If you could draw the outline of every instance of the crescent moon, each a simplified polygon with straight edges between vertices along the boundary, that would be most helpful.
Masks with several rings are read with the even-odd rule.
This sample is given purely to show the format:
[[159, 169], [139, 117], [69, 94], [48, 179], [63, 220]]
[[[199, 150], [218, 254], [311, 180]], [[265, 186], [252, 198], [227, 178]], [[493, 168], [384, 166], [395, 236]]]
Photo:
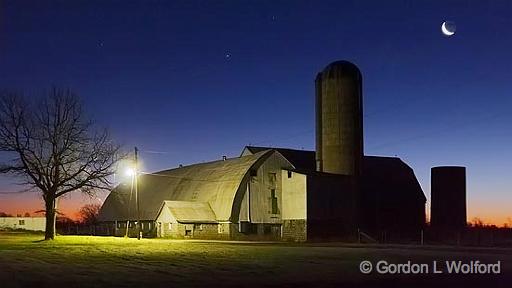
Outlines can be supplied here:
[[446, 22], [443, 22], [442, 26], [441, 27], [442, 33], [447, 36], [451, 36], [456, 32], [449, 31], [446, 27]]

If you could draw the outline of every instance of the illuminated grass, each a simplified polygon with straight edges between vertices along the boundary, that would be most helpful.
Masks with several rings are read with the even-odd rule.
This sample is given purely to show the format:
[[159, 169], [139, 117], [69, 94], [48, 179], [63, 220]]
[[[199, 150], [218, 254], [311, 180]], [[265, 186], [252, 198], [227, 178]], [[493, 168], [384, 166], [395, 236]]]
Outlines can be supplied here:
[[[376, 261], [382, 259], [392, 262], [403, 262], [410, 260], [417, 262], [425, 262], [444, 259], [471, 259], [477, 256], [480, 261], [506, 261], [504, 275], [511, 275], [512, 251], [477, 251], [470, 253], [463, 251], [422, 249], [350, 247], [327, 247], [303, 245], [200, 242], [181, 240], [144, 239], [140, 240], [109, 237], [70, 236], [60, 236], [53, 241], [41, 242], [42, 236], [17, 233], [0, 233], [0, 283], [8, 285], [2, 287], [50, 286], [111, 287], [128, 287], [152, 285], [156, 287], [211, 286], [287, 286], [291, 287], [308, 285], [314, 287], [356, 283], [361, 286], [374, 284], [383, 278], [391, 285], [397, 281], [411, 283], [421, 280], [426, 285], [440, 278], [445, 283], [448, 279], [437, 277], [362, 275], [359, 271], [359, 263], [364, 260]], [[474, 277], [466, 276], [463, 280], [475, 282]]]

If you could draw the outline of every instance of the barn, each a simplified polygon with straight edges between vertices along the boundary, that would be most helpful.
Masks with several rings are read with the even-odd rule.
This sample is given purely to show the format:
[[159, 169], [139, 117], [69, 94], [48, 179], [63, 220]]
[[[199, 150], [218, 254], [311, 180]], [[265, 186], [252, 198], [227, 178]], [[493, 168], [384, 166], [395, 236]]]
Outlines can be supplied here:
[[413, 171], [407, 164], [397, 157], [365, 156], [363, 152], [362, 76], [356, 65], [347, 61], [335, 61], [328, 66], [316, 76], [316, 151], [309, 151], [280, 148], [246, 146], [238, 157], [205, 163], [201, 163], [153, 173], [146, 173], [139, 176], [139, 210], [135, 205], [131, 185], [127, 183], [121, 184], [112, 191], [102, 207], [99, 217], [109, 235], [129, 235], [135, 232], [135, 220], [140, 219], [144, 237], [155, 237], [305, 241], [333, 239], [342, 240], [353, 240], [362, 235], [373, 240], [389, 233], [418, 235], [425, 222], [425, 207], [426, 199]]
[[[276, 150], [266, 150], [251, 155], [192, 165], [139, 176], [139, 204], [143, 235], [151, 237], [162, 236], [179, 238], [188, 237], [194, 238], [233, 239], [260, 238], [265, 239], [280, 239], [280, 230], [281, 192], [281, 169], [293, 169], [293, 165]], [[136, 207], [130, 183], [120, 185], [110, 193], [100, 211], [99, 219], [105, 224], [112, 235], [125, 235], [127, 226], [135, 232], [134, 222], [137, 218]]]
[[[238, 157], [139, 175], [139, 200], [143, 237], [195, 238], [200, 239], [304, 241], [310, 240], [354, 237], [356, 229], [365, 231], [370, 235], [377, 235], [382, 231], [419, 231], [425, 221], [424, 212], [425, 198], [411, 168], [398, 158], [388, 157], [365, 156], [363, 164], [363, 185], [360, 199], [354, 191], [352, 178], [346, 176], [319, 172], [315, 171], [315, 151], [246, 146]], [[99, 217], [108, 235], [124, 236], [127, 230], [131, 236], [136, 235], [135, 222], [138, 216], [131, 183], [122, 183], [111, 192], [101, 209]], [[360, 210], [365, 211], [359, 215], [354, 211]]]

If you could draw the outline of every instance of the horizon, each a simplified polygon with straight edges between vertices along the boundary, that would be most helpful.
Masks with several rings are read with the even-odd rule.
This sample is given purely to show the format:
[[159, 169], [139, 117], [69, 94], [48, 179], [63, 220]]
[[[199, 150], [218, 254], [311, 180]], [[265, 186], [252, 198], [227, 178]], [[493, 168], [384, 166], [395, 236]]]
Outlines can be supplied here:
[[[98, 204], [102, 205], [104, 201], [110, 192], [106, 191], [99, 191], [96, 196], [84, 195], [79, 192], [74, 192], [59, 199], [59, 204], [62, 208], [59, 209], [60, 217], [68, 218], [76, 221], [80, 221], [80, 215], [79, 211], [82, 206], [89, 204]], [[30, 213], [32, 217], [41, 215], [45, 215], [39, 210], [44, 209], [44, 203], [41, 198], [38, 202], [33, 196], [29, 205], [24, 207], [33, 207], [22, 213], [23, 208], [15, 208], [10, 206], [10, 204], [4, 205], [11, 208], [4, 211], [0, 209], [0, 211], [15, 217], [19, 215], [23, 217], [25, 213]], [[468, 213], [467, 223], [474, 225], [480, 222], [485, 225], [493, 225], [504, 228], [512, 228], [512, 217], [508, 217], [498, 220], [494, 219], [484, 218], [477, 215], [472, 215]], [[430, 217], [429, 202], [427, 201], [425, 209], [425, 212], [427, 223], [430, 223]], [[171, 169], [175, 169], [179, 167], [169, 167], [165, 169], [157, 171], [140, 171], [142, 175], [146, 173], [154, 173]], [[197, 164], [212, 162], [222, 161], [222, 159], [213, 159], [208, 161], [197, 163], [192, 163], [184, 166], [184, 167]], [[17, 203], [14, 195], [11, 200], [13, 204]], [[117, 182], [114, 186], [116, 186], [127, 180], [122, 180]], [[290, 149], [285, 147], [265, 147], [268, 148], [281, 148]], [[395, 157], [400, 158], [396, 156], [378, 156], [381, 157]], [[313, 150], [305, 150], [303, 151], [316, 152]], [[238, 156], [227, 158], [230, 159], [237, 158]], [[377, 156], [375, 155], [365, 155], [363, 156]], [[28, 193], [39, 193], [37, 192], [25, 192]], [[300, 151], [304, 149], [296, 149]]]

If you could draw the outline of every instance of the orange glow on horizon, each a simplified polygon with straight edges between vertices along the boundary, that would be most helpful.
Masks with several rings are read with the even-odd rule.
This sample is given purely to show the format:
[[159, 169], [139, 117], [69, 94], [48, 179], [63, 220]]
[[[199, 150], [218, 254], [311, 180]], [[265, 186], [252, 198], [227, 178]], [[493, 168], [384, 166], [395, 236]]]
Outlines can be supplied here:
[[[35, 213], [38, 211], [44, 210], [44, 202], [39, 194], [29, 194], [25, 193], [23, 194], [18, 194], [0, 195], [0, 211], [14, 216], [21, 215], [28, 213], [32, 216], [41, 216], [45, 214], [41, 213]], [[96, 203], [103, 203], [104, 195], [102, 194], [92, 198], [88, 196], [78, 193], [75, 193], [59, 198], [57, 209], [64, 216], [74, 220], [80, 220], [79, 209], [87, 204]]]
[[[10, 194], [8, 195], [0, 195], [0, 211], [14, 216], [28, 213], [33, 216], [44, 215], [35, 212], [44, 209], [44, 204], [39, 194]], [[512, 215], [506, 214], [504, 209], [495, 205], [487, 205], [481, 204], [477, 206], [473, 205], [468, 205], [467, 223], [473, 223], [476, 217], [485, 225], [495, 225], [499, 227], [512, 227]], [[105, 192], [93, 198], [76, 193], [63, 197], [59, 200], [58, 209], [65, 216], [74, 220], [80, 220], [79, 212], [80, 208], [87, 204], [96, 203], [102, 203], [108, 193]], [[427, 211], [427, 217], [431, 211]]]

